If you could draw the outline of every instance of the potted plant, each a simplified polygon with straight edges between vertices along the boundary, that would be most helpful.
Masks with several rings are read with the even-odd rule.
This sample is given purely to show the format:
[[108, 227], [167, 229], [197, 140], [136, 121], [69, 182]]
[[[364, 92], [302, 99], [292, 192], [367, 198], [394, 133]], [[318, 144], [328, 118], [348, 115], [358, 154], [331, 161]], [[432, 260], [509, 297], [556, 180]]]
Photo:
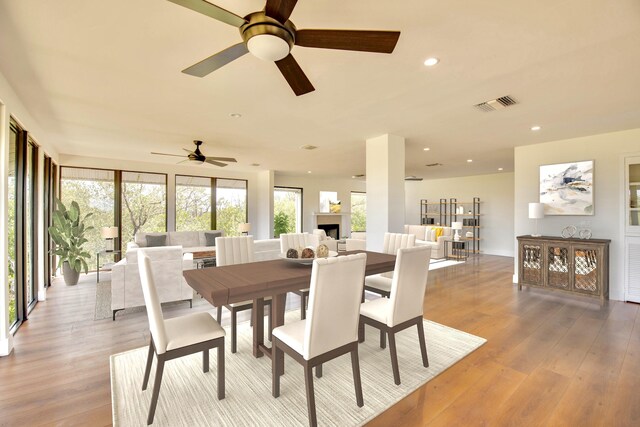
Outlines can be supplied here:
[[89, 241], [85, 237], [85, 233], [94, 228], [91, 226], [85, 227], [85, 220], [93, 214], [90, 213], [81, 218], [79, 205], [73, 200], [69, 209], [59, 200], [56, 200], [57, 209], [53, 213], [52, 217], [53, 221], [53, 225], [48, 229], [50, 235], [56, 246], [51, 252], [59, 257], [59, 262], [58, 267], [62, 269], [64, 280], [67, 285], [77, 285], [80, 273], [83, 269], [87, 274], [88, 270], [87, 260], [91, 255], [82, 249], [83, 245]]

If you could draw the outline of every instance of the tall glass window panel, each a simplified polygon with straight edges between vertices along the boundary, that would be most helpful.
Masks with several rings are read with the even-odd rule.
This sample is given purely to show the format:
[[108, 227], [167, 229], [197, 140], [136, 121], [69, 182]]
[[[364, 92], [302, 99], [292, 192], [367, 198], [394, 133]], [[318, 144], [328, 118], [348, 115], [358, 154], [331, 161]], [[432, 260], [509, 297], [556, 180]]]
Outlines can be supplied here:
[[7, 197], [8, 201], [7, 207], [8, 221], [7, 227], [8, 241], [8, 270], [7, 285], [9, 289], [9, 325], [12, 326], [17, 322], [17, 305], [18, 303], [16, 290], [16, 234], [17, 230], [16, 225], [16, 205], [17, 183], [17, 138], [18, 134], [17, 129], [11, 127], [10, 134], [9, 148], [8, 189]]
[[300, 233], [302, 228], [302, 189], [296, 188], [290, 188], [274, 187], [274, 237], [277, 238], [283, 233]]
[[356, 192], [351, 192], [351, 231], [366, 231], [366, 193]]
[[122, 172], [121, 199], [121, 233], [122, 239], [121, 246], [124, 254], [127, 242], [133, 241], [136, 233], [141, 232], [166, 232], [166, 175], [162, 174], [131, 172]]
[[238, 230], [238, 225], [247, 222], [247, 181], [243, 180], [223, 179], [216, 179], [216, 230], [223, 230], [226, 236], [237, 236], [241, 234]]
[[[81, 215], [92, 214], [87, 220], [86, 225], [94, 228], [88, 231], [85, 236], [88, 241], [83, 248], [91, 254], [105, 250], [106, 244], [100, 233], [101, 227], [113, 226], [115, 222], [114, 206], [115, 202], [115, 172], [111, 170], [81, 168], [61, 167], [61, 199], [68, 208], [73, 201], [77, 202], [80, 208]], [[96, 269], [96, 260], [93, 256], [88, 262], [90, 269]]]
[[176, 175], [176, 231], [195, 231], [210, 230], [212, 225], [212, 209], [211, 178], [201, 177], [186, 176]]
[[26, 266], [25, 270], [26, 274], [26, 298], [27, 304], [30, 308], [35, 303], [37, 296], [35, 274], [35, 252], [34, 247], [35, 225], [35, 212], [34, 210], [35, 202], [36, 164], [37, 158], [37, 148], [30, 139], [27, 144], [25, 171], [25, 258]]

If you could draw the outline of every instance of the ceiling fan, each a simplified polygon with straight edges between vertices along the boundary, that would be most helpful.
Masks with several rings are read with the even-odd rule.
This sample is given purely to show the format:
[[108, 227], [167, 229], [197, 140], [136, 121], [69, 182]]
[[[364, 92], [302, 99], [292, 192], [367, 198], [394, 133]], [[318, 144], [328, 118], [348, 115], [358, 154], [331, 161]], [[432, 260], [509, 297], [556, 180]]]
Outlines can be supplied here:
[[385, 53], [392, 53], [400, 35], [399, 31], [340, 30], [328, 29], [297, 29], [289, 18], [298, 0], [266, 0], [265, 10], [248, 14], [244, 18], [204, 0], [168, 0], [172, 2], [233, 26], [239, 28], [243, 41], [211, 56], [187, 68], [182, 72], [194, 76], [203, 77], [249, 52], [261, 59], [274, 62], [294, 92], [298, 96], [314, 91], [313, 86], [290, 52], [294, 45], [306, 47]]
[[[196, 145], [196, 149], [192, 151], [188, 149], [182, 149], [187, 152], [187, 158], [180, 163], [188, 161], [197, 162], [201, 164], [204, 163], [208, 163], [216, 166], [223, 167], [227, 166], [227, 164], [222, 162], [237, 162], [236, 158], [221, 157], [217, 157], [205, 156], [200, 150], [200, 146], [204, 142], [199, 140], [193, 140], [194, 144]], [[183, 155], [178, 155], [165, 153], [151, 152], [151, 154], [168, 156], [181, 157], [186, 157]]]

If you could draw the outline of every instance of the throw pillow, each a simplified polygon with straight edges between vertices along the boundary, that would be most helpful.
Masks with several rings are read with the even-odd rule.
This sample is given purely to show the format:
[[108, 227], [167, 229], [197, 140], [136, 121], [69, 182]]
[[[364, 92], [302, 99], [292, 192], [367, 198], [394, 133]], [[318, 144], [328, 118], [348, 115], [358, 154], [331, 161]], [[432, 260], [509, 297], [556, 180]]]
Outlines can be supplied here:
[[206, 246], [215, 246], [215, 241], [216, 237], [222, 237], [222, 232], [220, 231], [213, 231], [211, 232], [205, 232]]
[[444, 234], [444, 229], [441, 227], [436, 227], [435, 230], [435, 237], [434, 241], [437, 241], [438, 238]]
[[147, 234], [146, 239], [147, 247], [157, 247], [166, 246], [166, 242], [167, 236], [166, 234], [156, 235], [151, 235]]

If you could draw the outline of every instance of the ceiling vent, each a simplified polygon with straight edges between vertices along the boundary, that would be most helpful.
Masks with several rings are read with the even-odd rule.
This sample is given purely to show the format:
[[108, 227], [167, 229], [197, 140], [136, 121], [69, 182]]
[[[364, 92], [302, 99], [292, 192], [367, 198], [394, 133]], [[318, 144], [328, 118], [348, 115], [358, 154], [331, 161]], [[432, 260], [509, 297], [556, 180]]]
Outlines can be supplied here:
[[430, 163], [432, 164], [427, 164], [424, 166], [429, 167], [443, 166], [443, 164], [441, 163]]
[[405, 181], [421, 181], [424, 179], [416, 176], [407, 176], [406, 178], [405, 176]]
[[476, 108], [482, 111], [489, 112], [503, 109], [509, 106], [517, 104], [517, 102], [512, 97], [507, 95], [496, 99], [491, 100], [475, 105]]
[[301, 149], [308, 150], [314, 150], [318, 148], [317, 146], [311, 145], [304, 145], [300, 147]]
[[364, 174], [355, 174], [357, 175], [352, 175], [353, 180], [354, 179], [358, 179], [365, 178], [366, 175]]

